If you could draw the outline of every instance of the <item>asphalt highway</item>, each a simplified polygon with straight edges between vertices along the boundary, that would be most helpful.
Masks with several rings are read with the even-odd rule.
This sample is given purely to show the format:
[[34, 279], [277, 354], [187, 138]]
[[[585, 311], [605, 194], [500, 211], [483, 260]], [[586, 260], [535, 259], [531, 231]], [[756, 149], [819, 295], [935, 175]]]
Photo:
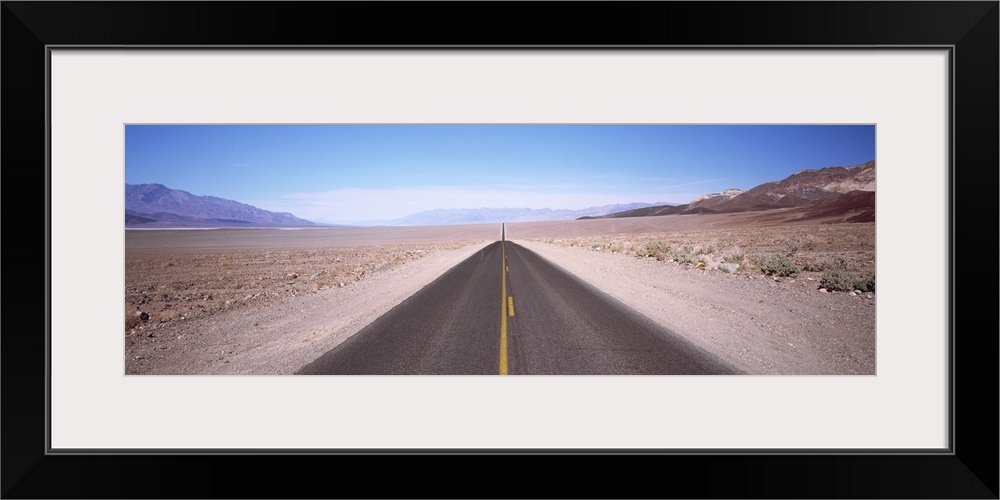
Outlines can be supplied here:
[[298, 374], [342, 374], [559, 375], [680, 374], [697, 375], [738, 373], [717, 358], [527, 249], [508, 241], [499, 241], [478, 251], [331, 351], [300, 370]]

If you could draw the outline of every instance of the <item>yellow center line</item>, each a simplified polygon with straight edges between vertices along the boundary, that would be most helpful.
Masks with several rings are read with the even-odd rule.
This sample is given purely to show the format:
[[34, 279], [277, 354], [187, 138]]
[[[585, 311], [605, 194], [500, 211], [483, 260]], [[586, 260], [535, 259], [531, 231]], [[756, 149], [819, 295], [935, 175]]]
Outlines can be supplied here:
[[506, 275], [506, 257], [504, 244], [502, 241], [502, 283], [501, 306], [501, 324], [500, 341], [499, 364], [499, 375], [508, 375], [507, 358], [507, 308]]
[[509, 316], [511, 317], [515, 316], [514, 315], [513, 297], [508, 295], [508, 308]]

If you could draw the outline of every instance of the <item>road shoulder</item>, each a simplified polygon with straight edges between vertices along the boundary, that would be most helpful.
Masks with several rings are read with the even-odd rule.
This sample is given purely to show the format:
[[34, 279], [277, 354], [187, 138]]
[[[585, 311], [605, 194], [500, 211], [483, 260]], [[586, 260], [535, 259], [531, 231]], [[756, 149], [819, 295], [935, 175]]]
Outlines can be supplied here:
[[514, 240], [651, 319], [719, 357], [736, 368], [750, 374], [875, 374], [875, 301], [841, 293], [820, 293], [812, 282], [776, 281], [767, 277], [725, 273], [715, 270], [701, 270], [678, 264], [578, 247], [565, 247], [536, 241]]

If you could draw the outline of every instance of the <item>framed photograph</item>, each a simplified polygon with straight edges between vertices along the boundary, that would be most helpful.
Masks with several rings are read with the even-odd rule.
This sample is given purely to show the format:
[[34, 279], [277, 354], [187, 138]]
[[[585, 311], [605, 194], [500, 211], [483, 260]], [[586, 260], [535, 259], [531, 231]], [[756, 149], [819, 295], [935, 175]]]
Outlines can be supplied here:
[[[375, 457], [396, 470], [430, 454], [478, 481], [489, 481], [472, 455], [572, 461], [589, 477], [610, 464], [649, 476], [626, 486], [613, 477], [573, 487], [556, 480], [528, 496], [843, 497], [913, 496], [998, 498], [996, 428], [975, 423], [996, 421], [995, 368], [996, 336], [966, 332], [996, 331], [996, 314], [956, 306], [963, 265], [995, 249], [997, 168], [997, 3], [652, 3], [573, 7], [582, 18], [627, 20], [633, 28], [602, 39], [584, 28], [535, 17], [522, 41], [502, 34], [530, 8], [514, 3], [480, 30], [464, 31], [433, 15], [486, 9], [469, 5], [4, 2], [4, 158], [9, 186], [45, 185], [45, 231], [34, 258], [45, 270], [44, 287], [7, 299], [8, 311], [34, 311], [46, 321], [36, 334], [4, 336], [4, 497], [65, 496], [301, 496], [318, 484], [257, 477], [252, 484], [218, 486], [220, 478], [248, 465], [287, 468], [314, 461], [359, 473]], [[767, 217], [823, 219], [777, 237], [752, 224], [746, 233], [672, 240], [682, 229], [664, 226], [656, 241], [543, 233], [557, 226], [472, 214], [497, 228], [473, 241], [429, 231], [389, 237], [381, 228], [328, 254], [301, 244], [313, 229], [269, 230], [292, 250], [230, 239], [204, 247], [204, 236], [242, 230], [177, 231], [194, 249], [181, 255], [153, 227], [229, 227], [237, 223], [302, 227], [302, 212], [331, 225], [400, 217], [389, 201], [435, 198], [438, 209], [502, 203], [460, 181], [468, 170], [527, 200], [543, 194], [560, 208], [585, 209], [550, 185], [530, 190], [558, 177], [603, 177], [607, 191], [632, 175], [630, 196], [665, 178], [656, 174], [700, 171], [673, 184], [726, 182], [739, 175], [776, 183], [801, 171], [761, 174], [779, 149], [800, 149], [813, 158], [847, 144], [851, 179], [791, 190]], [[798, 330], [773, 332], [766, 319], [741, 318], [767, 334], [732, 354], [655, 358], [644, 341], [564, 340], [574, 351], [544, 355], [526, 321], [550, 294], [529, 291], [557, 279], [530, 281], [518, 272], [545, 273], [533, 251], [614, 254], [617, 247], [633, 260], [717, 281], [742, 268], [748, 287], [801, 287], [823, 304], [803, 310], [763, 292], [757, 314], [773, 317], [783, 303]], [[439, 249], [442, 269], [456, 268], [469, 247], [502, 270], [483, 363], [468, 354], [478, 339], [441, 340], [442, 348], [466, 362], [397, 360], [422, 348], [404, 338], [368, 333], [369, 345], [298, 335], [287, 318], [326, 313], [361, 328], [377, 317], [350, 316], [352, 300], [386, 310], [429, 283], [397, 276], [398, 300], [360, 277], [379, 274], [348, 255], [379, 256], [385, 266]], [[269, 211], [230, 219], [209, 211], [182, 213], [146, 202], [152, 189], [188, 194], [158, 179], [197, 177], [218, 194], [256, 185], [300, 184]], [[620, 199], [647, 204], [618, 210], [688, 210], [683, 217], [718, 217], [722, 226], [747, 209], [719, 209], [744, 194], [706, 183], [717, 198], [681, 190], [675, 199]], [[712, 352], [721, 345], [704, 325], [721, 320], [681, 293], [687, 313], [651, 301], [641, 313], [682, 316], [658, 321], [705, 333], [701, 340], [669, 346], [676, 353]], [[222, 314], [256, 300], [367, 287], [341, 304], [282, 302], [302, 306], [273, 320]], [[303, 155], [324, 156], [323, 141], [355, 147], [328, 175], [374, 178], [375, 186], [319, 179], [320, 170], [293, 171]], [[422, 484], [402, 471], [409, 481], [349, 486], [347, 496], [451, 496], [456, 486]], [[653, 163], [635, 171], [657, 141], [683, 141], [703, 147], [692, 167]], [[196, 266], [240, 270], [256, 279], [212, 288]], [[410, 140], [410, 170], [364, 160]], [[414, 300], [410, 323], [461, 312], [457, 298], [453, 310], [434, 310], [434, 300]], [[545, 167], [518, 171], [512, 149], [532, 147], [529, 140], [549, 145], [532, 153]], [[621, 269], [602, 289], [657, 287]], [[176, 471], [154, 486], [128, 478], [156, 465]], [[751, 152], [745, 168], [713, 171], [710, 162]], [[592, 304], [573, 317], [589, 326], [612, 315]], [[40, 235], [39, 225], [8, 204], [8, 221]], [[467, 168], [429, 166], [433, 158], [467, 165], [484, 152], [493, 160]], [[289, 264], [273, 277], [245, 256]], [[765, 252], [749, 244], [770, 237], [785, 245]], [[198, 162], [227, 148], [226, 166]], [[588, 260], [567, 271], [580, 275], [606, 261]], [[693, 33], [691, 18], [719, 20]], [[996, 291], [967, 284], [965, 296]], [[831, 273], [833, 259], [851, 272]], [[441, 157], [446, 148], [472, 154]], [[135, 277], [158, 276], [155, 287]]]

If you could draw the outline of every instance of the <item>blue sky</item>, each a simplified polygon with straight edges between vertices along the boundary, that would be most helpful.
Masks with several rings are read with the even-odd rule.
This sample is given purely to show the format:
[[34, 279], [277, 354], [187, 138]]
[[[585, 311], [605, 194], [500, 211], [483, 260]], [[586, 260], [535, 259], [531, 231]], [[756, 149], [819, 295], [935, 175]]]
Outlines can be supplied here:
[[687, 203], [697, 196], [730, 188], [748, 189], [765, 182], [781, 179], [803, 169], [854, 165], [875, 159], [875, 125], [419, 125], [127, 125], [125, 131], [125, 182], [129, 184], [158, 183], [198, 195], [217, 196], [319, 222], [346, 223], [392, 219], [435, 208], [582, 208], [618, 203], [645, 202]]

